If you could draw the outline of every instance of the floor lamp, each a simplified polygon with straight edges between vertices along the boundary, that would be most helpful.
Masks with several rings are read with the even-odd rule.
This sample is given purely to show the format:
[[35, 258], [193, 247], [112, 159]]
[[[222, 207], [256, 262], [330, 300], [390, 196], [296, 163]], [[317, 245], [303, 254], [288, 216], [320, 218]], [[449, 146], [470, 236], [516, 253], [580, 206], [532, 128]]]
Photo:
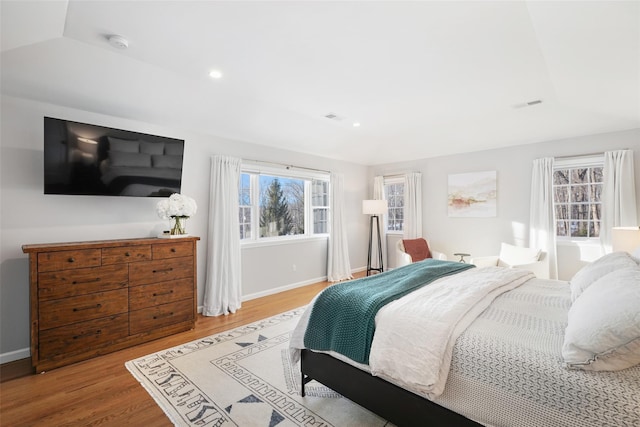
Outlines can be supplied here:
[[[371, 271], [377, 271], [381, 273], [384, 271], [381, 235], [380, 231], [379, 216], [385, 214], [388, 208], [387, 200], [363, 200], [363, 214], [371, 215], [370, 220], [370, 227], [368, 251], [367, 270], [365, 275], [370, 276]], [[373, 242], [374, 220], [375, 218], [377, 233], [378, 259], [378, 268], [372, 268], [371, 264], [372, 258]]]

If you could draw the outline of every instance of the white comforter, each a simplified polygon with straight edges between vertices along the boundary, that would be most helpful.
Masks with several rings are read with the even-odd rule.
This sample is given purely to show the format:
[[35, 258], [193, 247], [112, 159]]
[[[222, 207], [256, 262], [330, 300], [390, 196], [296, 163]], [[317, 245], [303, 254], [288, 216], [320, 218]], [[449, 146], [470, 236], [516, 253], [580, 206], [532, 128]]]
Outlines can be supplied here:
[[[369, 366], [354, 362], [341, 355], [329, 352], [334, 356], [362, 369], [368, 369], [373, 374], [422, 396], [432, 399], [442, 393], [450, 366], [453, 346], [457, 338], [497, 296], [520, 285], [534, 276], [530, 271], [498, 267], [472, 268], [462, 273], [440, 279], [383, 307], [376, 316], [376, 328], [371, 349]], [[291, 338], [292, 357], [295, 362], [298, 358], [300, 348], [304, 348], [304, 335], [310, 311], [310, 307], [303, 315]]]
[[496, 267], [485, 267], [472, 269], [437, 281], [383, 307], [376, 316], [376, 329], [370, 355], [370, 365], [371, 373], [425, 397], [432, 398], [441, 394], [445, 385], [450, 365], [453, 347], [457, 338], [497, 296], [518, 286], [535, 276], [529, 271]]

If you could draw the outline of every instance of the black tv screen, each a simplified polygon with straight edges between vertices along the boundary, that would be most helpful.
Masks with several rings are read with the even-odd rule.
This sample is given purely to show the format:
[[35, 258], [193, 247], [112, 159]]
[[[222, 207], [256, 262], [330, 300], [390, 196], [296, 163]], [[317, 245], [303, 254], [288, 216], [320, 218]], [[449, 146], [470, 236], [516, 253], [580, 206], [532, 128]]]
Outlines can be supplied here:
[[180, 193], [184, 147], [184, 140], [146, 134], [48, 117], [44, 117], [44, 194], [128, 196], [147, 197], [167, 197], [174, 193]]

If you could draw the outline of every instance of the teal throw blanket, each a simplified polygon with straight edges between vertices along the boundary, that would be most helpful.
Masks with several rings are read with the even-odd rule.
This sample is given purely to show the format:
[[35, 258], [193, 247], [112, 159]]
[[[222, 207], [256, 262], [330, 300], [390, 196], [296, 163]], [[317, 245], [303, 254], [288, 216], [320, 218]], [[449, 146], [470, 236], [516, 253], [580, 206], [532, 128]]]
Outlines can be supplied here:
[[304, 339], [305, 346], [313, 350], [338, 352], [357, 362], [368, 364], [371, 346], [375, 329], [375, 317], [379, 309], [388, 303], [404, 296], [411, 292], [440, 278], [460, 272], [472, 267], [473, 265], [456, 262], [428, 259], [386, 272], [352, 281], [337, 284], [325, 289], [318, 297], [313, 305]]

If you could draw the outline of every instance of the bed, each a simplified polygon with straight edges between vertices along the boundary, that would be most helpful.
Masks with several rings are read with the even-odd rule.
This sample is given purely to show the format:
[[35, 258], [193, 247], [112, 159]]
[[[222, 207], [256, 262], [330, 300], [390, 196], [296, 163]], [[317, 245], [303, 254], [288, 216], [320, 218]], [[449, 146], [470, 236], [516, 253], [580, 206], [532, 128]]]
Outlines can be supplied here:
[[[640, 268], [637, 260], [624, 252], [606, 256], [582, 269], [570, 282], [537, 279], [527, 271], [497, 267], [472, 268], [427, 280], [430, 284], [417, 287], [383, 305], [374, 317], [375, 329], [369, 351], [364, 357], [342, 346], [352, 338], [351, 332], [333, 339], [336, 330], [353, 329], [353, 313], [346, 317], [346, 324], [333, 323], [328, 327], [316, 321], [326, 292], [334, 286], [372, 288], [403, 280], [402, 275], [414, 275], [416, 267], [407, 266], [378, 275], [379, 285], [366, 278], [334, 285], [317, 296], [303, 315], [291, 338], [292, 361], [300, 360], [303, 388], [305, 383], [316, 380], [397, 425], [512, 426], [639, 426], [640, 422]], [[426, 260], [425, 264], [454, 263], [445, 261]], [[328, 305], [338, 304], [334, 294]], [[463, 294], [462, 302], [458, 303], [457, 294]], [[399, 271], [408, 267], [412, 274]], [[468, 287], [474, 290], [466, 296]]]
[[158, 196], [167, 197], [176, 192], [180, 192], [183, 156], [183, 143], [152, 142], [141, 140], [124, 140], [108, 136], [108, 151], [102, 155], [106, 157], [100, 161], [100, 180], [110, 194], [126, 196]]

